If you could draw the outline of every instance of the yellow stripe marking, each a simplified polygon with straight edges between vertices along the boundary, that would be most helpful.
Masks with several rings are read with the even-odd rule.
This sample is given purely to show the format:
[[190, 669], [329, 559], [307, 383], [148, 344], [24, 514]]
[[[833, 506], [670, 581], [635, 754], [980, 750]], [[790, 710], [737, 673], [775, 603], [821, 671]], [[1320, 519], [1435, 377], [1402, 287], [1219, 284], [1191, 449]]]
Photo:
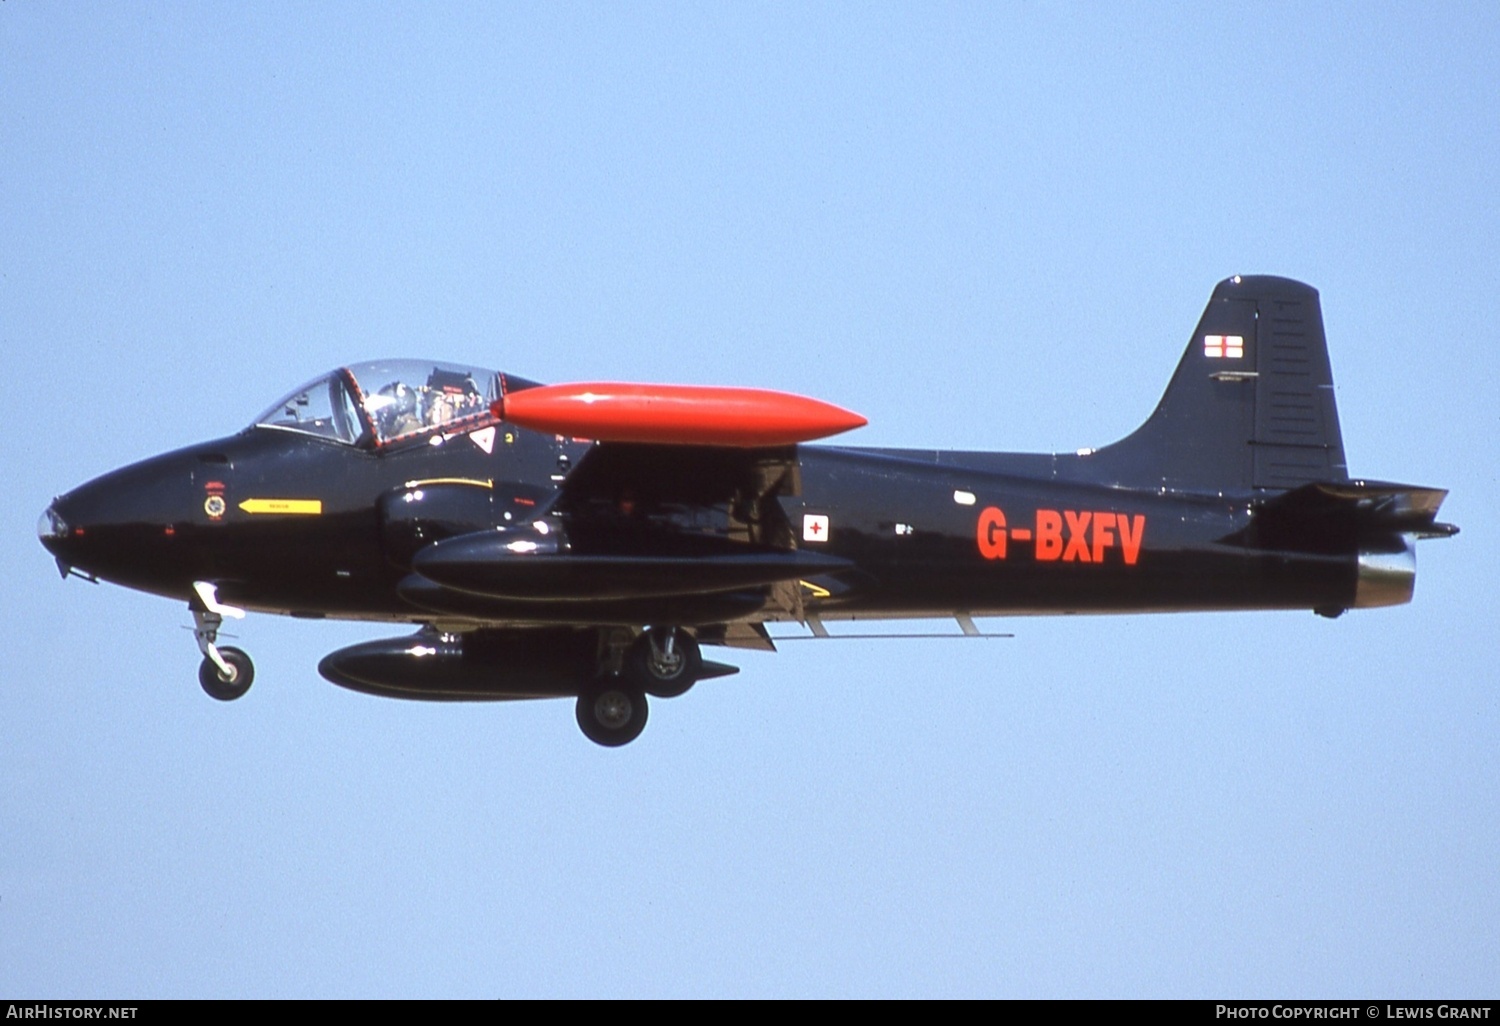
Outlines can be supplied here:
[[239, 508], [247, 514], [279, 514], [320, 515], [322, 511], [322, 501], [317, 499], [287, 499], [251, 498], [239, 503]]
[[825, 598], [830, 597], [831, 593], [830, 591], [805, 580], [799, 580], [798, 584], [809, 590], [812, 598]]
[[493, 489], [493, 479], [483, 479], [456, 477], [440, 477], [414, 480], [405, 482], [404, 487], [411, 488], [441, 484], [461, 484]]

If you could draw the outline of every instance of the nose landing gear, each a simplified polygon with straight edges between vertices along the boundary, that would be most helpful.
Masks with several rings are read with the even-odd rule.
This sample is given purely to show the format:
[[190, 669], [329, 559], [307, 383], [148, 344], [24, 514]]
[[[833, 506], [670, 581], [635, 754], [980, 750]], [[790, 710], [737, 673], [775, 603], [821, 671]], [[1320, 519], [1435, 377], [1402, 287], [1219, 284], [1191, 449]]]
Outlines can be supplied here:
[[199, 682], [205, 692], [212, 698], [222, 701], [231, 701], [241, 697], [249, 690], [254, 678], [254, 668], [250, 657], [241, 649], [230, 646], [216, 647], [221, 660], [227, 668], [223, 669], [209, 657], [201, 662], [199, 670]]
[[209, 696], [220, 701], [231, 701], [241, 697], [249, 690], [254, 678], [254, 667], [249, 655], [237, 647], [217, 645], [218, 631], [226, 615], [235, 618], [243, 618], [244, 610], [220, 603], [216, 595], [216, 586], [208, 582], [194, 582], [194, 590], [199, 600], [189, 604], [194, 620], [194, 637], [204, 657], [199, 669], [199, 683]]

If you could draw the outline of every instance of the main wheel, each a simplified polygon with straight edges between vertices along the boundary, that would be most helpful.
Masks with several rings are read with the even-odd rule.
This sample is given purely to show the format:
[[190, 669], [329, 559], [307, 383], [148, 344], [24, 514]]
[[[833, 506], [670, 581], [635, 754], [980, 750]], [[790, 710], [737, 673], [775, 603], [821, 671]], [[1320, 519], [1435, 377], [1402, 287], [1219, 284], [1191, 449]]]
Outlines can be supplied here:
[[249, 690], [254, 678], [254, 666], [249, 656], [243, 650], [229, 646], [221, 646], [218, 651], [229, 667], [230, 673], [225, 675], [212, 660], [205, 657], [200, 665], [199, 682], [205, 692], [211, 697], [220, 701], [230, 701], [240, 698]]
[[678, 697], [692, 687], [701, 674], [702, 660], [700, 649], [696, 639], [685, 630], [675, 630], [670, 652], [666, 652], [666, 633], [657, 629], [642, 634], [628, 651], [625, 663], [625, 674], [648, 695], [664, 699]]
[[640, 735], [646, 724], [648, 713], [648, 704], [645, 696], [640, 689], [630, 686], [618, 678], [607, 678], [602, 682], [579, 695], [576, 707], [577, 721], [583, 733], [592, 741], [605, 747], [617, 747], [628, 743]]

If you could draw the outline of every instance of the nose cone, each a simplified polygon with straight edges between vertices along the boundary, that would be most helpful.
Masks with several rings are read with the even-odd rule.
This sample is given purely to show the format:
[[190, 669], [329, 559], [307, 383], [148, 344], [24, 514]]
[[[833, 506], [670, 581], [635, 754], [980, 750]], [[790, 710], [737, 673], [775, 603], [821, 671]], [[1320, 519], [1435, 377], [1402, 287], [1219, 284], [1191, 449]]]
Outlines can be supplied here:
[[39, 540], [64, 568], [73, 567], [124, 585], [154, 590], [173, 561], [170, 544], [173, 524], [184, 517], [191, 486], [191, 468], [180, 459], [171, 456], [152, 459], [117, 470], [87, 483], [54, 500], [37, 521]]
[[57, 560], [64, 573], [75, 567], [92, 572], [99, 572], [101, 562], [107, 563], [110, 546], [108, 537], [114, 524], [112, 518], [102, 515], [107, 504], [97, 493], [99, 481], [94, 481], [55, 499], [40, 516], [37, 525], [39, 541]]

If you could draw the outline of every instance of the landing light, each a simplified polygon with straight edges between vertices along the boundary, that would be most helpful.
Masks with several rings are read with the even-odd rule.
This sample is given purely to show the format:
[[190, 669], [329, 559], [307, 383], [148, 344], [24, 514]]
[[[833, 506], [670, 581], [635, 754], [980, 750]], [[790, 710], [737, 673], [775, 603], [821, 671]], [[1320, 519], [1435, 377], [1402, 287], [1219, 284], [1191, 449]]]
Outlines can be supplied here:
[[65, 538], [69, 532], [69, 527], [66, 522], [50, 505], [39, 518], [37, 528], [39, 538], [44, 540], [48, 539]]

